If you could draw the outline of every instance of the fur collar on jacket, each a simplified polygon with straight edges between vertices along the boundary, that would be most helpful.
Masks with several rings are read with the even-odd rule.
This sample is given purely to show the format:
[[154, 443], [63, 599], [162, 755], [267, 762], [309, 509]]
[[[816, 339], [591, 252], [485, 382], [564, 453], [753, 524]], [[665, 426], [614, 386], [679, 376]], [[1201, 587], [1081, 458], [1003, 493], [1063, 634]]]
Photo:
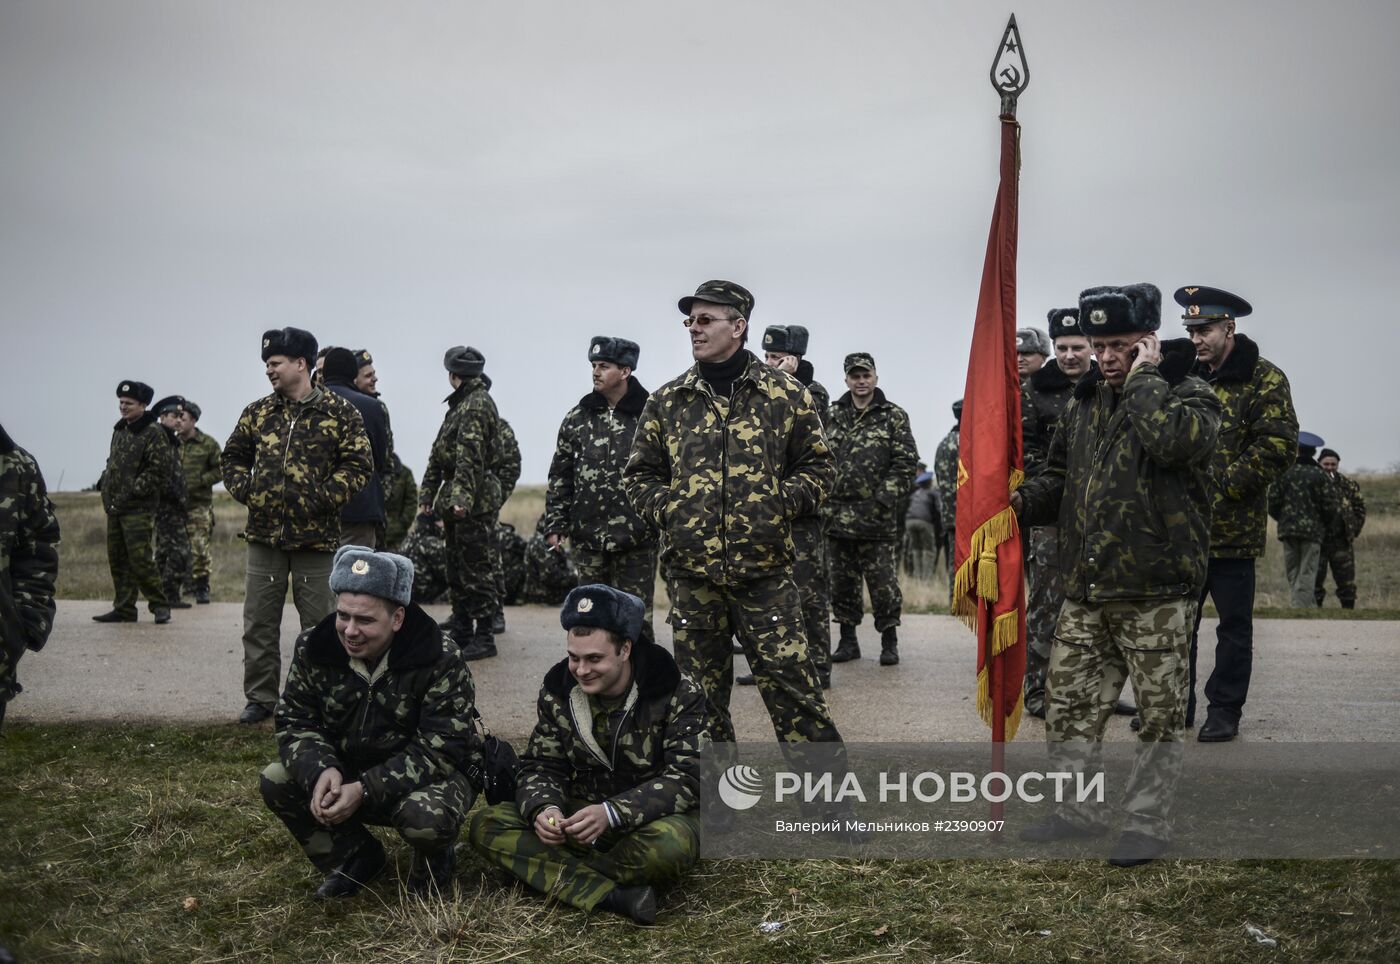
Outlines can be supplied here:
[[[1195, 349], [1193, 344], [1188, 338], [1161, 340], [1162, 361], [1157, 367], [1159, 374], [1173, 387], [1181, 383], [1192, 371], [1195, 359]], [[1101, 370], [1096, 365], [1077, 382], [1074, 389], [1074, 397], [1082, 400], [1092, 397], [1096, 392], [1098, 384], [1104, 380]]]
[[[887, 402], [886, 397], [881, 389], [878, 388], [874, 389], [872, 400], [866, 408], [872, 408], [884, 406]], [[850, 391], [847, 391], [833, 404], [853, 407], [853, 402]]]
[[[626, 415], [640, 416], [650, 393], [638, 382], [635, 376], [628, 376], [626, 393], [616, 406], [616, 411]], [[603, 411], [608, 409], [607, 400], [599, 393], [594, 391], [583, 397], [578, 406], [595, 411]]]
[[148, 411], [133, 422], [128, 422], [124, 419], [119, 419], [115, 425], [113, 426], [114, 430], [126, 429], [133, 434], [139, 434], [148, 426], [156, 421], [156, 417], [153, 412]]
[[[1062, 371], [1056, 360], [1052, 359], [1045, 364], [1030, 376], [1031, 386], [1038, 391], [1050, 393], [1060, 392], [1073, 387], [1078, 379], [1072, 379]], [[1097, 360], [1091, 360], [1090, 369], [1087, 375], [1098, 370]]]
[[814, 368], [812, 364], [805, 359], [800, 359], [794, 376], [804, 387], [809, 387], [814, 380]]
[[[634, 642], [631, 659], [634, 673], [633, 680], [642, 699], [649, 699], [673, 693], [680, 682], [680, 674], [673, 656], [662, 647], [653, 643]], [[569, 671], [567, 658], [558, 663], [547, 672], [544, 682], [545, 688], [561, 699], [567, 701], [571, 690], [577, 686], [577, 681]]]
[[1210, 382], [1247, 383], [1253, 379], [1260, 356], [1258, 345], [1246, 336], [1238, 333], [1234, 336], [1234, 344], [1232, 350], [1219, 370], [1213, 372], [1203, 363], [1196, 363], [1192, 373]]

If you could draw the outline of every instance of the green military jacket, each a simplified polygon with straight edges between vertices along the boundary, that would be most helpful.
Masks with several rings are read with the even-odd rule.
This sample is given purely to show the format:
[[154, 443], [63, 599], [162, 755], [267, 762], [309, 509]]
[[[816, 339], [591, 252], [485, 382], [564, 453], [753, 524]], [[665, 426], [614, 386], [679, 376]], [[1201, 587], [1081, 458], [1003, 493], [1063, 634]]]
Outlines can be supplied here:
[[1270, 488], [1268, 496], [1268, 512], [1277, 522], [1278, 539], [1321, 543], [1328, 532], [1342, 523], [1342, 503], [1338, 488], [1332, 484], [1324, 470], [1313, 460], [1299, 455], [1295, 463]]
[[133, 422], [119, 420], [114, 427], [108, 457], [101, 484], [103, 506], [108, 515], [118, 515], [155, 512], [167, 487], [174, 465], [174, 452], [163, 429], [153, 414], [148, 411]]
[[[1022, 424], [1024, 463], [1027, 474], [1032, 475], [1041, 470], [1058, 421], [1071, 399], [1076, 379], [1072, 379], [1061, 370], [1056, 359], [1052, 359], [1022, 381]], [[1097, 362], [1091, 362], [1091, 371], [1097, 371]]]
[[187, 492], [187, 504], [192, 507], [199, 506], [211, 506], [213, 497], [212, 487], [222, 481], [221, 451], [217, 441], [197, 428], [194, 436], [188, 440], [181, 439], [180, 455]]
[[486, 516], [498, 512], [504, 500], [499, 479], [489, 469], [494, 457], [500, 458], [497, 439], [500, 419], [494, 402], [480, 376], [464, 380], [447, 398], [448, 411], [434, 441], [418, 496], [423, 504], [431, 504], [440, 517], [449, 518], [453, 506], [464, 507], [471, 516]]
[[488, 467], [488, 472], [493, 476], [500, 491], [500, 505], [497, 510], [510, 498], [518, 482], [522, 468], [522, 459], [517, 437], [509, 423], [503, 418], [498, 418], [497, 431], [491, 450]]
[[935, 478], [940, 497], [940, 507], [944, 532], [949, 535], [955, 532], [958, 467], [960, 436], [960, 424], [955, 424], [938, 446], [935, 454], [934, 465]]
[[1269, 486], [1285, 472], [1295, 456], [1298, 425], [1287, 377], [1279, 368], [1260, 356], [1258, 347], [1250, 338], [1236, 334], [1234, 346], [1221, 368], [1214, 372], [1198, 362], [1192, 372], [1211, 385], [1222, 404], [1221, 428], [1212, 462], [1213, 484], [1211, 558], [1258, 558], [1264, 551], [1267, 524], [1266, 515]]
[[245, 407], [220, 456], [225, 485], [232, 497], [248, 507], [247, 540], [287, 550], [333, 551], [339, 546], [341, 508], [368, 482], [373, 466], [371, 447], [360, 413], [347, 401], [325, 388], [316, 388], [300, 402], [294, 402], [275, 392]]
[[787, 569], [793, 562], [792, 521], [820, 509], [834, 478], [834, 464], [810, 395], [794, 378], [770, 368], [746, 351], [747, 363], [728, 398], [716, 396], [695, 366], [651, 394], [645, 406], [623, 478], [624, 487], [636, 511], [663, 531], [662, 567], [668, 574], [698, 576], [712, 583], [730, 585]]
[[605, 803], [613, 829], [628, 831], [665, 816], [693, 811], [699, 803], [700, 755], [706, 743], [704, 693], [697, 684], [681, 674], [671, 654], [656, 644], [639, 643], [632, 648], [633, 682], [622, 705], [620, 718], [609, 724], [610, 739], [603, 743], [595, 730], [595, 714], [600, 704], [579, 688], [564, 659], [548, 672], [539, 695], [537, 723], [521, 761], [516, 799], [522, 816], [530, 825], [541, 810], [552, 805], [567, 811], [569, 802]]
[[565, 417], [559, 429], [555, 451], [549, 471], [544, 524], [545, 532], [569, 537], [573, 544], [601, 551], [618, 552], [656, 544], [656, 528], [640, 517], [625, 495], [622, 477], [649, 392], [634, 377], [629, 376], [626, 393], [613, 409], [597, 391], [585, 396]]
[[836, 478], [825, 508], [827, 534], [841, 538], [886, 541], [898, 539], [900, 525], [917, 470], [918, 452], [906, 411], [888, 400], [878, 387], [866, 409], [856, 409], [849, 391], [842, 395], [831, 407], [826, 436], [836, 462]]
[[390, 482], [385, 491], [386, 544], [391, 551], [396, 551], [406, 538], [418, 511], [418, 488], [411, 469], [404, 465], [395, 453], [390, 459], [392, 471], [389, 476]]
[[1366, 517], [1366, 508], [1360, 487], [1356, 481], [1340, 473], [1328, 473], [1329, 479], [1337, 488], [1341, 503], [1341, 512], [1338, 521], [1330, 528], [1324, 541], [1330, 545], [1349, 545], [1361, 533]]
[[1182, 597], [1196, 598], [1205, 580], [1210, 524], [1210, 459], [1220, 426], [1220, 402], [1205, 382], [1188, 374], [1195, 350], [1186, 339], [1163, 341], [1161, 366], [1145, 365], [1131, 371], [1119, 394], [1096, 372], [1086, 374], [1077, 384], [1052, 440], [1045, 469], [1020, 487], [1023, 525], [1059, 525], [1059, 562], [1067, 598], [1090, 603]]
[[469, 767], [481, 765], [481, 741], [473, 722], [475, 692], [472, 674], [456, 646], [417, 604], [409, 604], [402, 628], [374, 668], [349, 657], [337, 636], [334, 613], [299, 636], [284, 690], [274, 715], [280, 760], [299, 785], [310, 792], [326, 769], [339, 769], [347, 781], [361, 780], [369, 802], [383, 806], [429, 785], [466, 776]]
[[0, 707], [19, 690], [14, 667], [25, 650], [41, 650], [50, 633], [55, 612], [54, 596], [58, 566], [59, 525], [41, 473], [31, 454], [16, 445], [0, 426]]

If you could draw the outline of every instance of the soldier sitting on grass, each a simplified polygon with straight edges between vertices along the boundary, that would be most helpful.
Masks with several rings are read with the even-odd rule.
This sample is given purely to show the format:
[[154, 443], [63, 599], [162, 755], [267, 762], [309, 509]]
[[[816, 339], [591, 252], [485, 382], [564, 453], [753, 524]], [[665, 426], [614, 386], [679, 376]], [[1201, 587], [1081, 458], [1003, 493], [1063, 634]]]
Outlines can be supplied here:
[[407, 885], [412, 894], [448, 891], [454, 867], [453, 844], [476, 794], [466, 775], [469, 766], [480, 765], [481, 744], [472, 725], [474, 690], [472, 675], [457, 646], [411, 598], [414, 568], [406, 557], [348, 545], [335, 553], [329, 587], [337, 594], [335, 612], [301, 635], [275, 717], [280, 759], [261, 772], [261, 791], [268, 808], [284, 822], [317, 869], [327, 875], [315, 894], [322, 898], [351, 897], [385, 867], [385, 850], [365, 824], [392, 825], [415, 851]]
[[655, 885], [677, 880], [697, 861], [699, 849], [698, 790], [699, 756], [705, 740], [703, 691], [680, 673], [671, 654], [653, 643], [640, 642], [645, 610], [641, 598], [595, 583], [571, 590], [560, 615], [567, 632], [567, 658], [548, 671], [538, 701], [538, 720], [522, 762], [516, 803], [503, 803], [474, 814], [470, 829], [471, 844], [483, 857], [538, 890], [587, 912], [599, 907], [649, 925], [656, 919]]

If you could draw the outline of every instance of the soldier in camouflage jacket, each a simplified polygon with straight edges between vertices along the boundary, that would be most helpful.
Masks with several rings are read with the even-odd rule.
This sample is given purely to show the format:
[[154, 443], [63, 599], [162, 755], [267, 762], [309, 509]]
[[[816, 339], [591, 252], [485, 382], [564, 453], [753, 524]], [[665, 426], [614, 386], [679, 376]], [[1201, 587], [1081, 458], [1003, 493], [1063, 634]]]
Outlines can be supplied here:
[[[332, 889], [340, 887], [335, 875], [349, 875], [361, 884], [383, 861], [383, 851], [365, 824], [393, 825], [415, 852], [415, 866], [421, 875], [435, 863], [434, 880], [441, 888], [451, 864], [451, 847], [477, 792], [467, 776], [481, 767], [481, 742], [475, 727], [473, 677], [457, 648], [411, 598], [413, 569], [405, 557], [349, 546], [337, 552], [330, 583], [337, 596], [337, 611], [298, 638], [287, 681], [275, 714], [280, 761], [263, 770], [260, 787], [268, 807], [282, 819]], [[345, 810], [318, 817], [314, 803], [329, 791], [336, 794]]]
[[534, 888], [586, 911], [598, 906], [635, 916], [636, 896], [648, 901], [654, 918], [654, 897], [636, 892], [679, 878], [697, 859], [700, 755], [705, 743], [703, 690], [680, 672], [673, 657], [657, 645], [639, 642], [644, 609], [640, 598], [597, 584], [578, 587], [567, 596], [560, 618], [568, 633], [569, 656], [549, 670], [539, 695], [537, 723], [521, 762], [516, 804], [504, 803], [475, 815], [470, 832], [473, 846], [489, 861], [508, 870]]
[[1213, 491], [1210, 560], [1192, 637], [1187, 726], [1195, 719], [1198, 638], [1202, 607], [1209, 596], [1219, 613], [1214, 665], [1204, 689], [1210, 709], [1200, 737], [1208, 742], [1233, 737], [1247, 697], [1253, 662], [1253, 614], [1257, 558], [1263, 554], [1266, 535], [1266, 505], [1269, 486], [1287, 469], [1295, 451], [1297, 422], [1287, 375], [1262, 356], [1256, 342], [1236, 331], [1236, 318], [1252, 313], [1252, 307], [1239, 297], [1219, 289], [1193, 286], [1177, 290], [1176, 299], [1186, 310], [1181, 318], [1196, 348], [1197, 360], [1192, 372], [1210, 384], [1222, 405], [1221, 429], [1212, 462]]
[[1322, 439], [1304, 431], [1300, 436], [1295, 463], [1271, 487], [1268, 497], [1268, 512], [1277, 522], [1277, 536], [1283, 544], [1285, 559], [1285, 573], [1291, 588], [1290, 605], [1296, 608], [1315, 606], [1316, 575], [1320, 564], [1322, 544], [1327, 533], [1342, 522], [1342, 505], [1339, 491], [1314, 459]]
[[[503, 418], [499, 418], [496, 439], [492, 449], [488, 470], [500, 487], [502, 508], [510, 498], [519, 479], [522, 463], [518, 440], [510, 424]], [[492, 530], [490, 545], [492, 573], [496, 606], [492, 621], [491, 630], [493, 635], [505, 632], [504, 607], [507, 603], [509, 575], [505, 558], [502, 552], [502, 541], [499, 526], [499, 509], [497, 510], [497, 524]]]
[[394, 454], [390, 458], [391, 466], [390, 483], [386, 490], [385, 503], [386, 527], [386, 545], [391, 551], [399, 552], [419, 510], [418, 489], [412, 470], [403, 464], [398, 455]]
[[187, 583], [197, 602], [207, 604], [210, 600], [209, 581], [212, 569], [212, 555], [210, 546], [214, 525], [212, 486], [222, 482], [221, 449], [216, 440], [196, 427], [203, 410], [195, 403], [186, 398], [180, 424], [181, 460], [187, 491], [187, 531], [192, 553], [192, 564]]
[[6, 704], [21, 691], [16, 672], [17, 662], [26, 650], [40, 651], [49, 637], [55, 612], [54, 598], [58, 564], [59, 525], [46, 489], [44, 478], [31, 454], [16, 445], [0, 425], [0, 725], [4, 719]]
[[1339, 471], [1340, 456], [1334, 449], [1323, 449], [1320, 454], [1319, 463], [1337, 489], [1341, 502], [1340, 518], [1325, 535], [1321, 548], [1319, 566], [1315, 584], [1315, 602], [1321, 607], [1325, 599], [1325, 579], [1329, 566], [1332, 571], [1336, 595], [1342, 608], [1354, 609], [1357, 595], [1354, 542], [1364, 527], [1366, 516], [1366, 506], [1359, 484]]
[[956, 507], [962, 400], [953, 403], [955, 424], [940, 442], [936, 450], [933, 465], [935, 481], [940, 497], [940, 507], [944, 537], [947, 572], [951, 602], [953, 575], [953, 559], [955, 548]]
[[643, 412], [623, 484], [637, 513], [663, 531], [662, 565], [673, 597], [670, 617], [677, 660], [683, 672], [700, 682], [710, 702], [709, 733], [720, 742], [735, 738], [729, 707], [733, 681], [733, 637], [739, 638], [780, 741], [839, 741], [808, 646], [799, 593], [793, 581], [792, 522], [819, 509], [833, 481], [834, 465], [810, 393], [791, 377], [765, 365], [744, 348], [753, 296], [733, 282], [712, 281], [680, 301], [696, 364], [651, 395]]
[[562, 538], [568, 538], [581, 584], [602, 583], [640, 597], [647, 611], [642, 630], [644, 642], [653, 642], [652, 611], [657, 560], [657, 528], [640, 517], [625, 495], [622, 476], [649, 393], [632, 373], [639, 359], [639, 345], [626, 339], [598, 335], [591, 340], [588, 352], [594, 389], [567, 413], [560, 427], [550, 468], [544, 520], [546, 539], [557, 549]]
[[[1011, 497], [1023, 525], [1059, 524], [1059, 560], [1066, 598], [1059, 617], [1047, 683], [1047, 734], [1052, 750], [1051, 766], [1075, 770], [1090, 764], [1124, 682], [1130, 678], [1139, 704], [1141, 742], [1170, 746], [1144, 749], [1145, 765], [1135, 766], [1124, 792], [1125, 825], [1112, 859], [1118, 863], [1141, 863], [1164, 854], [1170, 835], [1170, 808], [1180, 770], [1187, 687], [1190, 627], [1206, 572], [1210, 519], [1210, 461], [1220, 424], [1220, 401], [1203, 381], [1189, 374], [1195, 351], [1186, 339], [1159, 343], [1160, 292], [1154, 285], [1092, 288], [1080, 294], [1079, 317], [1102, 367], [1080, 379], [1052, 439], [1044, 472], [1026, 481]], [[1102, 832], [1105, 808], [1066, 802], [1047, 820], [1022, 833], [1027, 839], [1043, 841]]]
[[174, 469], [172, 449], [154, 414], [146, 410], [153, 398], [153, 390], [143, 383], [127, 380], [120, 383], [117, 393], [122, 416], [114, 426], [107, 464], [101, 480], [102, 500], [107, 516], [107, 553], [114, 586], [113, 610], [92, 618], [99, 622], [136, 622], [138, 592], [146, 596], [150, 610], [158, 623], [169, 622], [169, 611], [154, 556], [155, 512]]

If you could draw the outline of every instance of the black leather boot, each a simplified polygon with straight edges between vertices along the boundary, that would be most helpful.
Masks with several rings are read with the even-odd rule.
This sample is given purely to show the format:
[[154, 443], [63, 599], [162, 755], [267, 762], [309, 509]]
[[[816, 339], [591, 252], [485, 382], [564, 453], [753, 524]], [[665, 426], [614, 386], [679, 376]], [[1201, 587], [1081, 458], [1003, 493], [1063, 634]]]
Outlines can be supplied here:
[[834, 664], [860, 659], [861, 655], [856, 635], [856, 629], [855, 625], [840, 624], [840, 634], [837, 649], [832, 653], [831, 660]]
[[898, 665], [899, 661], [897, 633], [897, 627], [891, 626], [883, 630], [881, 636], [881, 653], [879, 659], [880, 665], [885, 666]]
[[654, 924], [656, 917], [656, 903], [654, 889], [650, 886], [633, 886], [631, 887], [616, 887], [605, 896], [598, 906], [609, 911], [627, 917], [637, 923], [647, 925]]

